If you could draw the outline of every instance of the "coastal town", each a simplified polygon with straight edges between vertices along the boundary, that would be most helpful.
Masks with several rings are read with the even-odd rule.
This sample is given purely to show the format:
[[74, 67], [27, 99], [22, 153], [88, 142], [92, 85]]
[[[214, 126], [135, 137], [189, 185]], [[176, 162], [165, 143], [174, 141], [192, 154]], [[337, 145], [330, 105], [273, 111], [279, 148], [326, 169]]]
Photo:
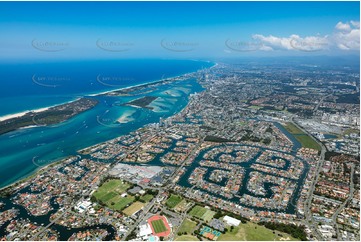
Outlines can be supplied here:
[[[130, 240], [142, 241], [183, 240], [204, 241], [229, 240], [360, 240], [360, 163], [359, 101], [355, 103], [349, 99], [359, 92], [359, 75], [339, 69], [315, 72], [311, 67], [254, 65], [251, 69], [249, 64], [219, 63], [214, 66], [188, 75], [183, 79], [193, 78], [203, 87], [203, 91], [190, 94], [187, 106], [179, 112], [114, 139], [79, 150], [77, 154], [43, 167], [35, 174], [1, 190], [0, 207], [0, 240]], [[152, 112], [150, 106], [154, 98], [132, 100], [126, 105], [134, 105]], [[111, 96], [128, 95], [124, 91], [120, 93], [112, 92]], [[135, 90], [141, 92], [141, 86]]]

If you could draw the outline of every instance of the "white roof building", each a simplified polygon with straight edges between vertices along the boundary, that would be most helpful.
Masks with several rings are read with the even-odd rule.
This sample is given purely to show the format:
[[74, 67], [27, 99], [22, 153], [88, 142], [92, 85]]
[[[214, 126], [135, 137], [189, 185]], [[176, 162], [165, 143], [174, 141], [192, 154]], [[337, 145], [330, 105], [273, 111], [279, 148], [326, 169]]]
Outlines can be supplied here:
[[79, 203], [75, 206], [75, 210], [76, 210], [80, 213], [82, 213], [90, 209], [91, 208], [91, 204], [93, 204], [89, 201], [80, 201], [82, 202], [77, 202]]
[[233, 226], [237, 226], [242, 222], [239, 220], [229, 216], [225, 216], [223, 219], [223, 221], [227, 223], [228, 225]]
[[141, 237], [148, 236], [152, 234], [152, 230], [149, 224], [147, 223], [140, 225], [139, 228], [139, 236]]

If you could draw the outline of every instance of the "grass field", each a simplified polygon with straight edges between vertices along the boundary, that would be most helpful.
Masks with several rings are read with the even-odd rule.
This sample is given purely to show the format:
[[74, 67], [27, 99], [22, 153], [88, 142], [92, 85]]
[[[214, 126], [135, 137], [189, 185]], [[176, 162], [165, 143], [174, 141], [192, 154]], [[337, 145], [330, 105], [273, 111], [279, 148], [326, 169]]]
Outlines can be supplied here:
[[178, 237], [174, 240], [177, 241], [199, 241], [199, 239], [195, 236], [187, 235], [183, 235]]
[[109, 196], [111, 197], [110, 193], [122, 193], [127, 190], [130, 186], [129, 184], [117, 179], [113, 179], [106, 182], [100, 187], [98, 189], [93, 195], [98, 199], [102, 199], [107, 197], [105, 196]]
[[286, 123], [286, 125], [284, 125], [285, 129], [291, 133], [292, 134], [304, 134], [304, 132], [302, 131], [292, 123]]
[[104, 203], [105, 204], [110, 208], [115, 210], [119, 210], [119, 211], [123, 209], [129, 204], [134, 201], [134, 197], [133, 196], [121, 197], [120, 195], [126, 191], [130, 186], [129, 184], [117, 179], [113, 179], [106, 182], [100, 187], [98, 189], [93, 195], [96, 199]]
[[225, 234], [221, 234], [219, 238], [218, 237], [218, 241], [260, 241], [287, 240], [296, 240], [296, 239], [285, 233], [275, 231], [275, 234], [273, 234], [273, 231], [263, 226], [248, 222], [247, 224], [243, 224], [241, 223], [238, 227], [234, 227], [233, 231], [231, 232], [229, 227], [227, 232]]
[[143, 195], [140, 199], [146, 202], [148, 202], [153, 199], [153, 195], [149, 194], [144, 194], [146, 195]]
[[308, 135], [304, 134], [305, 135], [295, 135], [295, 138], [300, 142], [302, 146], [306, 148], [311, 148], [320, 151], [321, 149], [318, 143], [316, 142], [310, 137]]
[[315, 149], [319, 151], [321, 150], [321, 148], [317, 142], [313, 140], [310, 136], [305, 133], [293, 124], [291, 123], [286, 123], [288, 124], [284, 125], [285, 129], [288, 131], [301, 143], [302, 147]]
[[136, 212], [143, 208], [145, 204], [141, 202], [136, 202], [134, 203], [125, 209], [124, 208], [123, 213], [129, 216], [133, 215]]
[[208, 222], [212, 219], [215, 213], [216, 212], [211, 211], [211, 210], [204, 207], [203, 207], [196, 205], [189, 213], [189, 215], [196, 217], [205, 221]]
[[124, 209], [124, 208], [135, 200], [133, 196], [128, 196], [123, 198], [118, 195], [106, 203], [111, 209], [114, 209], [120, 211]]
[[178, 232], [182, 233], [185, 232], [189, 234], [191, 234], [195, 229], [197, 225], [197, 223], [188, 219], [185, 219], [181, 225], [178, 231]]
[[171, 195], [166, 202], [166, 204], [169, 208], [173, 208], [181, 202], [183, 198], [177, 195], [175, 195], [171, 194]]
[[179, 203], [178, 203], [174, 209], [175, 211], [182, 212], [186, 211], [189, 207], [189, 202], [188, 202], [184, 199]]
[[155, 233], [159, 233], [167, 231], [167, 228], [164, 223], [162, 219], [157, 219], [159, 220], [155, 220], [151, 222], [153, 228]]

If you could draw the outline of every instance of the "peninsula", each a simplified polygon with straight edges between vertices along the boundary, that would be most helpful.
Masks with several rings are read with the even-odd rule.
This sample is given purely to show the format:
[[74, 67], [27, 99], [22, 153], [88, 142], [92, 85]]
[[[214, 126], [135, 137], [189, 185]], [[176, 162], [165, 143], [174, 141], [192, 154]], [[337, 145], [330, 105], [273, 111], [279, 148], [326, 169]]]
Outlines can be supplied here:
[[86, 98], [80, 98], [78, 100], [46, 109], [40, 112], [36, 112], [30, 111], [21, 116], [15, 117], [8, 119], [0, 121], [0, 135], [22, 128], [32, 126], [45, 126], [59, 123], [67, 120], [73, 117], [78, 114], [88, 110], [92, 108], [100, 102], [94, 99]]

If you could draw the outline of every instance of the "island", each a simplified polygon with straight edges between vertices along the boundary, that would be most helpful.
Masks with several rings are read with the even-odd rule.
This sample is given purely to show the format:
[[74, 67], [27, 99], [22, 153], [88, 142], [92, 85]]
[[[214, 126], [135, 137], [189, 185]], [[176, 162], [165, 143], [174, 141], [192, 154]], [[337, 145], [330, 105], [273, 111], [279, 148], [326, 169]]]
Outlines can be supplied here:
[[21, 116], [8, 119], [0, 121], [0, 135], [22, 128], [32, 126], [45, 126], [60, 123], [69, 119], [80, 113], [81, 113], [90, 109], [97, 105], [99, 101], [89, 98], [80, 98], [78, 100], [64, 104], [59, 105], [52, 107], [40, 112], [33, 112], [31, 111]]
[[146, 96], [141, 98], [140, 98], [124, 104], [125, 105], [138, 106], [136, 107], [146, 108], [151, 110], [154, 108], [152, 107], [147, 106], [152, 103], [152, 102], [158, 98], [159, 97], [150, 96]]

